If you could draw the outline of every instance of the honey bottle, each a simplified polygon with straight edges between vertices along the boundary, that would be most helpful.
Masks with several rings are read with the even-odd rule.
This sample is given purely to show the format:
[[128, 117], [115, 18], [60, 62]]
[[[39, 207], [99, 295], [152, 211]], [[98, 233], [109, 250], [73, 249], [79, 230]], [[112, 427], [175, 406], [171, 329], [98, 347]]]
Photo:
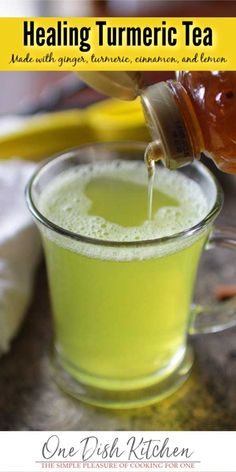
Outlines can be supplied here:
[[236, 72], [224, 71], [194, 72], [186, 71], [177, 73], [177, 80], [170, 80], [149, 86], [141, 92], [141, 98], [146, 118], [153, 140], [146, 153], [149, 161], [161, 159], [169, 169], [175, 169], [189, 163], [195, 159], [199, 159], [202, 152], [213, 160], [220, 169], [225, 172], [236, 174]]
[[83, 72], [79, 75], [94, 88], [101, 92], [111, 96], [126, 100], [134, 100], [137, 96], [141, 97], [145, 116], [153, 141], [147, 148], [146, 157], [148, 163], [161, 159], [169, 169], [175, 169], [191, 162], [195, 159], [200, 159], [201, 152], [211, 158], [222, 171], [236, 174], [236, 72], [226, 71], [206, 71], [198, 72], [185, 71], [176, 73], [177, 80], [169, 80], [145, 87], [142, 74], [138, 72], [110, 71], [112, 72], [103, 71], [99, 72]]

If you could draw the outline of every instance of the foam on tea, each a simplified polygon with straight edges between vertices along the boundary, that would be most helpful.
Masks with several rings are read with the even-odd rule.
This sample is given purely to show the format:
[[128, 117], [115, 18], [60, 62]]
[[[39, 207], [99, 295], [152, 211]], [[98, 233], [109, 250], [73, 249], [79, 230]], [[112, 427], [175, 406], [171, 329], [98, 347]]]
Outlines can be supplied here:
[[105, 240], [125, 242], [126, 241], [137, 241], [154, 239], [166, 236], [172, 235], [195, 225], [207, 214], [208, 207], [205, 197], [198, 184], [179, 173], [172, 172], [160, 167], [153, 184], [152, 221], [148, 221], [147, 210], [147, 175], [145, 165], [141, 162], [114, 161], [87, 165], [82, 165], [77, 168], [64, 172], [48, 186], [41, 197], [40, 210], [47, 218], [58, 225], [75, 233], [89, 237]]

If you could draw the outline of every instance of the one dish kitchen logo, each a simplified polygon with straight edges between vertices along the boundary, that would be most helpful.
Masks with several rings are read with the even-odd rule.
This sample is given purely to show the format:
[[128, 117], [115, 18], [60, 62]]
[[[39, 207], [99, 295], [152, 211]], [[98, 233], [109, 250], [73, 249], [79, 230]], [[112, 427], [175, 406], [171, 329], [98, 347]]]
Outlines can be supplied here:
[[36, 462], [40, 465], [42, 469], [51, 468], [59, 469], [72, 468], [94, 469], [105, 467], [105, 463], [109, 468], [121, 468], [119, 469], [144, 467], [144, 463], [148, 467], [163, 469], [183, 469], [188, 470], [196, 468], [200, 461], [196, 460], [194, 450], [185, 445], [175, 445], [168, 436], [162, 439], [146, 437], [139, 435], [121, 436], [112, 438], [108, 441], [103, 439], [103, 433], [100, 435], [89, 435], [81, 438], [81, 436], [71, 444], [66, 435], [62, 440], [58, 434], [53, 434], [46, 439], [41, 448], [41, 459]]

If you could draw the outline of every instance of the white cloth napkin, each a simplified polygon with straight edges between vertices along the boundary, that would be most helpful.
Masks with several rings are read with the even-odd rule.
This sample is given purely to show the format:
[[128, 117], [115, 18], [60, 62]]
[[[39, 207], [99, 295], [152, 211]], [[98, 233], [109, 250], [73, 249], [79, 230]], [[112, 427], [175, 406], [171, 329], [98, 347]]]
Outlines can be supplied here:
[[24, 192], [26, 184], [30, 176], [36, 167], [35, 163], [17, 160], [10, 160], [8, 161], [0, 161], [0, 354], [8, 351], [11, 341], [18, 331], [22, 320], [30, 301], [32, 289], [34, 271], [40, 254], [40, 239], [37, 229], [29, 212], [26, 206]]

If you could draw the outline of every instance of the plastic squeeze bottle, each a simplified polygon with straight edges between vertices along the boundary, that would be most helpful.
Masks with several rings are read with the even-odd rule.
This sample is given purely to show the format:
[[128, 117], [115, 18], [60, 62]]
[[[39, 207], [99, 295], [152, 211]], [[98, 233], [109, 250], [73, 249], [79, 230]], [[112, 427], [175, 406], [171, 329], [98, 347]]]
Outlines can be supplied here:
[[236, 72], [226, 71], [208, 71], [198, 72], [192, 71], [176, 72], [176, 80], [170, 80], [145, 87], [140, 72], [118, 72], [97, 72], [81, 73], [82, 78], [99, 91], [118, 98], [132, 100], [140, 95], [145, 116], [153, 141], [149, 146], [146, 154], [149, 161], [161, 159], [167, 168], [175, 169], [191, 162], [195, 159], [199, 159], [202, 153], [211, 158], [222, 171], [236, 174]]

